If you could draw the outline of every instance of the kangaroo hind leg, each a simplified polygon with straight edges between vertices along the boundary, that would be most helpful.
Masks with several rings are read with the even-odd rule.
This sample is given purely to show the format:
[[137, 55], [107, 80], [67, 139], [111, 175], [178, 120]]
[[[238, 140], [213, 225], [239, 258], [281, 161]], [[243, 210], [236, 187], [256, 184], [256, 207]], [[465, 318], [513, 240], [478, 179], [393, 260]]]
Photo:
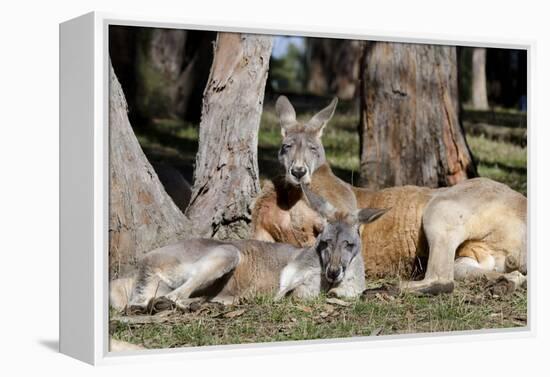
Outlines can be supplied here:
[[[281, 272], [279, 283], [279, 289], [274, 299], [278, 301], [284, 298], [288, 294], [293, 291], [299, 288], [306, 282], [308, 277], [306, 273], [302, 270], [297, 262], [292, 262], [285, 267]], [[298, 295], [304, 298], [308, 295], [305, 289], [299, 289]]]
[[526, 285], [527, 279], [525, 275], [518, 271], [514, 271], [506, 273], [499, 271], [497, 271], [493, 268], [487, 268], [487, 266], [494, 266], [494, 262], [491, 262], [491, 256], [480, 261], [478, 258], [459, 256], [455, 261], [454, 268], [455, 280], [470, 280], [482, 277], [488, 279], [488, 287], [495, 293], [500, 295], [510, 293], [521, 287]]
[[410, 281], [401, 283], [400, 287], [402, 291], [406, 291], [416, 293], [431, 294], [448, 293], [452, 292], [454, 288], [454, 261], [457, 248], [462, 244], [466, 237], [465, 222], [466, 214], [464, 214], [459, 204], [452, 200], [436, 200], [428, 205], [423, 217], [423, 226], [429, 247], [429, 254], [426, 272], [424, 279], [420, 281]]
[[193, 263], [190, 268], [188, 277], [184, 283], [165, 296], [177, 304], [184, 305], [189, 299], [192, 294], [198, 290], [209, 286], [217, 280], [236, 268], [240, 261], [240, 252], [235, 246], [226, 244], [213, 247], [204, 251], [204, 255]]

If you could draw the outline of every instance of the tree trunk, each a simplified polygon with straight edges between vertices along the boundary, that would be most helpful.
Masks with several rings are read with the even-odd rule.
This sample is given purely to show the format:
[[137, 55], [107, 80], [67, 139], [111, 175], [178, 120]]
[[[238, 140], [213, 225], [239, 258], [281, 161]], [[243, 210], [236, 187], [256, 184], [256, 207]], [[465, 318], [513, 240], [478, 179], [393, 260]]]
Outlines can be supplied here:
[[316, 38], [308, 38], [308, 71], [307, 90], [313, 94], [326, 96], [331, 94], [335, 95], [344, 100], [355, 98], [358, 87], [359, 71], [359, 64], [362, 42], [351, 40], [347, 40]]
[[409, 184], [434, 187], [452, 185], [469, 177], [477, 175], [458, 115], [459, 111], [457, 79], [456, 47], [376, 42], [367, 44], [362, 60], [361, 110], [359, 128], [361, 144], [360, 184], [372, 189]]
[[[194, 93], [201, 93], [206, 84], [208, 73], [212, 60], [210, 44], [213, 40], [213, 34], [206, 32], [197, 32], [175, 29], [153, 29], [150, 40], [149, 49], [150, 67], [166, 81], [169, 85], [157, 87], [166, 97], [167, 111], [169, 116], [185, 117], [192, 102]], [[200, 107], [200, 100], [196, 105]]]
[[147, 121], [153, 118], [181, 118], [191, 121], [199, 121], [202, 95], [207, 80], [212, 59], [210, 44], [215, 39], [215, 34], [211, 32], [181, 30], [177, 29], [143, 28], [123, 26], [111, 26], [110, 31], [110, 53], [114, 66], [117, 71], [135, 120]]
[[186, 212], [188, 216], [202, 236], [220, 238], [244, 238], [248, 236], [250, 217], [250, 204], [259, 191], [259, 178], [257, 160], [257, 140], [273, 38], [264, 36], [228, 33], [219, 33], [215, 44], [214, 57], [207, 86], [204, 93], [199, 139], [199, 149], [196, 159], [193, 190], [190, 204]]
[[488, 101], [486, 79], [486, 48], [473, 48], [472, 53], [472, 92], [471, 96], [472, 100], [472, 105], [475, 109], [486, 110], [489, 108]]
[[189, 222], [166, 193], [155, 172], [143, 153], [129, 122], [127, 114], [127, 106], [123, 90], [110, 64], [109, 139], [109, 171], [110, 175], [109, 210], [109, 266], [111, 279], [129, 272], [139, 257], [151, 250], [193, 233]]

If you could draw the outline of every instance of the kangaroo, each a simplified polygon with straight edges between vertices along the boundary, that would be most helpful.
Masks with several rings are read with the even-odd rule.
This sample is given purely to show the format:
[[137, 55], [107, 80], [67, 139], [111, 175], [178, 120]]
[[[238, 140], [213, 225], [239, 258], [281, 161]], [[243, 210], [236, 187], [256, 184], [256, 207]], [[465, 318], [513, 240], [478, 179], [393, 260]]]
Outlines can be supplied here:
[[367, 276], [410, 275], [418, 259], [428, 258], [423, 280], [401, 282], [399, 288], [403, 291], [434, 294], [453, 291], [455, 281], [483, 276], [491, 280], [505, 279], [513, 289], [525, 283], [527, 270], [526, 223], [526, 198], [504, 185], [485, 178], [470, 179], [451, 187], [434, 189], [425, 187], [406, 186], [374, 191], [351, 186], [334, 175], [326, 159], [321, 139], [324, 128], [335, 113], [337, 98], [305, 124], [297, 122], [295, 110], [286, 97], [280, 96], [275, 104], [283, 138], [279, 154], [279, 160], [284, 170], [284, 175], [264, 184], [252, 211], [253, 238], [273, 242], [285, 242], [304, 247], [313, 243], [319, 231], [320, 217], [307, 207], [298, 185], [308, 182], [312, 191], [330, 200], [338, 210], [351, 211], [358, 207], [392, 208], [381, 220], [361, 227], [362, 248]]
[[[179, 305], [184, 305], [193, 297], [207, 297], [216, 301], [231, 302], [237, 298], [262, 293], [276, 293], [275, 298], [280, 299], [288, 294], [301, 298], [315, 297], [323, 290], [338, 297], [356, 297], [365, 290], [364, 264], [361, 249], [361, 239], [359, 233], [359, 224], [373, 222], [385, 213], [386, 209], [364, 209], [347, 212], [340, 211], [327, 201], [302, 185], [308, 203], [323, 219], [324, 225], [314, 244], [306, 248], [299, 248], [283, 243], [273, 243], [254, 240], [242, 240], [222, 241], [210, 239], [189, 239], [151, 251], [142, 258], [138, 265], [138, 271], [135, 279], [118, 279], [111, 284], [111, 305], [119, 310], [127, 306], [146, 307], [152, 298], [164, 296]], [[125, 291], [132, 294], [125, 295]]]

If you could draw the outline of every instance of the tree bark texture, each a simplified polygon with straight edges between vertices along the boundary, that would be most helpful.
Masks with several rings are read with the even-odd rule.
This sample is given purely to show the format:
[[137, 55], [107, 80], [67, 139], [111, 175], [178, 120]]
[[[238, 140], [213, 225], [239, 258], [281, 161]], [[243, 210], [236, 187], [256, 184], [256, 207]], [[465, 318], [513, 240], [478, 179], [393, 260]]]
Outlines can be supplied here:
[[472, 48], [472, 91], [471, 95], [473, 108], [481, 110], [486, 110], [489, 108], [487, 92], [486, 73], [486, 48]]
[[111, 65], [110, 67], [109, 136], [109, 177], [110, 181], [109, 202], [109, 261], [110, 277], [115, 278], [130, 271], [139, 257], [151, 250], [181, 238], [192, 235], [190, 223], [166, 193], [155, 172], [145, 156], [131, 127], [127, 114], [127, 106], [123, 91]]
[[214, 58], [207, 86], [204, 93], [199, 139], [199, 148], [196, 160], [191, 201], [186, 213], [200, 234], [206, 237], [223, 238], [247, 238], [249, 233], [250, 206], [259, 191], [259, 178], [257, 160], [257, 151], [258, 133], [263, 105], [264, 94], [272, 45], [272, 38], [268, 36], [227, 33], [218, 33], [214, 51]]
[[333, 94], [344, 100], [355, 98], [357, 93], [359, 76], [359, 62], [362, 49], [362, 42], [353, 40], [328, 39], [322, 38], [309, 38], [307, 42], [308, 44], [308, 71], [307, 90], [313, 94], [326, 96], [327, 95]]
[[477, 175], [459, 118], [456, 48], [447, 46], [374, 42], [366, 45], [362, 59], [361, 110], [359, 128], [361, 144], [360, 185], [373, 189], [410, 184], [414, 185], [435, 187], [453, 185], [462, 180]]

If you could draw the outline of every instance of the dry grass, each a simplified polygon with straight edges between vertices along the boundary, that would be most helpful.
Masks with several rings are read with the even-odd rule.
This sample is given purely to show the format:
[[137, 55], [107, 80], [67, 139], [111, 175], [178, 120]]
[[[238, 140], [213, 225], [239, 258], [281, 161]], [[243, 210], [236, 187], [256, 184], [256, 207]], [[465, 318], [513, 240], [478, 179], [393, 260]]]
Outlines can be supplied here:
[[112, 314], [109, 333], [116, 339], [143, 345], [147, 348], [171, 348], [178, 347], [317, 339], [342, 338], [358, 336], [375, 336], [396, 334], [457, 331], [498, 328], [523, 327], [527, 325], [527, 296], [525, 290], [520, 290], [510, 295], [499, 297], [482, 288], [483, 282], [469, 283], [460, 283], [453, 294], [421, 297], [410, 295], [393, 296], [382, 294], [345, 302], [346, 307], [322, 296], [310, 301], [286, 299], [280, 302], [274, 302], [271, 297], [265, 296], [243, 301], [237, 305], [225, 306], [220, 304], [208, 303], [196, 306], [190, 313], [174, 310], [143, 318], [134, 317], [130, 319]]

